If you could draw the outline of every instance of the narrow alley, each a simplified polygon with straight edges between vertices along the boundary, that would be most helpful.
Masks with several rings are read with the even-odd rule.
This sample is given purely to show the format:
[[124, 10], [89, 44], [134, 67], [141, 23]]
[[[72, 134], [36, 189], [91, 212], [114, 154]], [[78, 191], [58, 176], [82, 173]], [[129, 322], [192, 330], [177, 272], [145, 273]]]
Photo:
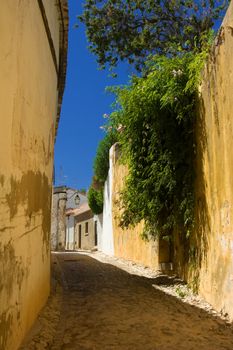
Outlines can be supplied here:
[[166, 294], [152, 286], [157, 280], [131, 274], [109, 263], [96, 260], [89, 255], [73, 253], [58, 253], [52, 255], [53, 263], [53, 291], [48, 303], [41, 314], [37, 323], [21, 349], [25, 350], [38, 349], [46, 349], [111, 350], [175, 350], [179, 349], [192, 350], [210, 350], [233, 349], [233, 330], [231, 326], [223, 321], [194, 306], [186, 304], [174, 297]]

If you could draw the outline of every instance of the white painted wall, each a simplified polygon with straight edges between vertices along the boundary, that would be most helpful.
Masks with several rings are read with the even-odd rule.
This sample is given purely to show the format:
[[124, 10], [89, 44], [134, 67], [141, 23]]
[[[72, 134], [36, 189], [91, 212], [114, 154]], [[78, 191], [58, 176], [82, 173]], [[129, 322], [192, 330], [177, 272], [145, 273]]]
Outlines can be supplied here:
[[112, 196], [113, 164], [113, 160], [114, 146], [112, 146], [109, 152], [109, 170], [108, 177], [105, 183], [104, 190], [104, 196], [103, 219], [103, 223], [102, 234], [99, 235], [98, 248], [101, 251], [106, 254], [110, 255], [114, 255], [114, 243], [113, 238], [112, 215]]
[[75, 245], [74, 228], [74, 217], [72, 216], [67, 216], [66, 219], [66, 245], [65, 249], [68, 250], [74, 250]]
[[101, 241], [103, 226], [103, 214], [97, 214], [99, 215], [94, 215], [94, 222], [97, 221], [97, 246], [99, 250], [99, 242]]

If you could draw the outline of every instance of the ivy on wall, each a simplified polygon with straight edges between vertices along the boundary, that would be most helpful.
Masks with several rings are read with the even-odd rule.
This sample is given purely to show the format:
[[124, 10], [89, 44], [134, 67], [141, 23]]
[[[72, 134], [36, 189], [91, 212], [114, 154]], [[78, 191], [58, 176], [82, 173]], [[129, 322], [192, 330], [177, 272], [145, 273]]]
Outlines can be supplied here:
[[[178, 52], [175, 57], [161, 56], [153, 56], [147, 62], [146, 68], [141, 77], [133, 76], [128, 86], [110, 88], [116, 95], [115, 110], [109, 117], [105, 127], [107, 134], [99, 145], [94, 164], [95, 178], [101, 186], [98, 190], [103, 191], [103, 185], [108, 173], [108, 157], [110, 146], [117, 141], [121, 144], [122, 161], [128, 166], [129, 172], [121, 196], [120, 205], [122, 210], [121, 223], [122, 227], [134, 226], [143, 219], [145, 223], [145, 234], [156, 235], [169, 235], [175, 227], [183, 227], [188, 236], [192, 230], [194, 218], [194, 180], [195, 136], [194, 138], [196, 109], [198, 98], [198, 89], [200, 82], [201, 72], [206, 60], [213, 35], [203, 35], [202, 42], [202, 52], [198, 49], [188, 53]], [[92, 191], [90, 197], [94, 197], [97, 204], [99, 194]]]
[[201, 53], [183, 53], [173, 58], [156, 56], [148, 61], [146, 73], [141, 77], [133, 77], [129, 86], [112, 89], [117, 97], [117, 110], [111, 114], [109, 124], [112, 130], [119, 130], [118, 137], [122, 151], [122, 158], [129, 168], [129, 172], [124, 189], [121, 194], [121, 205], [123, 212], [121, 219], [121, 227], [138, 224], [143, 218], [145, 222], [145, 233], [152, 235], [160, 234], [165, 235], [170, 234], [176, 226], [183, 227], [188, 235], [192, 229], [194, 217], [194, 177], [195, 137], [194, 139], [196, 105], [198, 97], [198, 88], [200, 81], [200, 74], [207, 57], [208, 45]]

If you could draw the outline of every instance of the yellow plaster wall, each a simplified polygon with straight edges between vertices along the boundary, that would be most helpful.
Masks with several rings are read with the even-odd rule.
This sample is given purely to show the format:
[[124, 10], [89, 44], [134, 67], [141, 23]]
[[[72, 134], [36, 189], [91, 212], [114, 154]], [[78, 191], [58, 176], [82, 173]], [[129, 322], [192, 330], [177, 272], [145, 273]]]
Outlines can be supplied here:
[[[184, 233], [174, 232], [174, 264], [176, 272], [196, 288], [201, 295], [219, 311], [233, 319], [233, 188], [233, 93], [233, 2], [231, 2], [220, 31], [213, 46], [211, 57], [203, 73], [203, 80], [200, 89], [200, 102], [196, 133], [197, 139], [196, 168], [196, 191], [195, 228], [194, 233], [190, 240], [190, 252], [182, 239]], [[144, 243], [140, 237], [143, 227], [143, 222], [134, 229], [122, 230], [119, 226], [120, 213], [117, 205], [120, 191], [123, 187], [127, 169], [117, 160], [116, 151], [113, 163], [113, 227], [115, 255], [142, 263], [148, 266], [156, 267], [161, 259], [156, 242]]]
[[[32, 324], [41, 308], [45, 303], [49, 293], [50, 273], [50, 248], [49, 244], [51, 192], [53, 163], [54, 137], [57, 103], [57, 78], [43, 23], [37, 1], [19, 0], [8, 0], [1, 3], [0, 20], [0, 120], [0, 217], [0, 349], [9, 350], [17, 349], [25, 334]], [[58, 16], [49, 23], [57, 23]], [[57, 39], [55, 43], [57, 53], [59, 49]], [[54, 4], [53, 0], [45, 1]]]
[[52, 40], [54, 44], [56, 54], [57, 62], [59, 62], [59, 35], [60, 31], [58, 18], [61, 16], [59, 6], [59, 1], [57, 0], [50, 1], [46, 0], [42, 0], [43, 4], [46, 13], [46, 17], [47, 17], [50, 29]]
[[233, 91], [233, 3], [231, 2], [219, 36], [216, 41], [211, 61], [205, 69], [201, 91], [201, 98], [200, 115], [198, 129], [198, 150], [197, 207], [198, 217], [203, 217], [196, 234], [202, 236], [202, 253], [200, 273], [200, 293], [219, 310], [230, 315], [233, 320], [233, 204]]
[[175, 246], [175, 263], [179, 273], [198, 289], [199, 293], [219, 311], [227, 313], [233, 321], [233, 198], [233, 90], [233, 3], [231, 2], [220, 31], [213, 46], [213, 51], [210, 59], [203, 73], [203, 80], [200, 89], [200, 107], [197, 122], [197, 134], [196, 193], [196, 225], [194, 235], [191, 239], [191, 252], [188, 263], [184, 261], [184, 250], [179, 244]]
[[117, 146], [116, 144], [113, 153], [113, 176], [112, 199], [112, 215], [113, 227], [114, 249], [114, 255], [128, 260], [131, 260], [144, 265], [152, 268], [159, 269], [158, 242], [152, 239], [148, 242], [141, 238], [141, 234], [143, 231], [143, 221], [134, 228], [122, 229], [119, 224], [120, 224], [119, 197], [120, 192], [123, 188], [125, 179], [128, 173], [127, 167], [120, 163], [118, 159], [117, 150]]

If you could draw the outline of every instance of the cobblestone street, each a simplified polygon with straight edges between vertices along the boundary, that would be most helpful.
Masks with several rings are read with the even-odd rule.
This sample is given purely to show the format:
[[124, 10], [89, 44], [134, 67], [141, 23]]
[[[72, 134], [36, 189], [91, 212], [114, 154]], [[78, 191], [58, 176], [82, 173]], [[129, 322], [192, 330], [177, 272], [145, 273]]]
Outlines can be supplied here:
[[155, 288], [151, 285], [156, 284], [156, 279], [148, 278], [131, 274], [111, 264], [102, 262], [84, 254], [59, 253], [53, 256], [54, 277], [52, 295], [32, 331], [26, 340], [22, 349], [51, 349], [104, 350], [176, 350], [180, 349], [191, 350], [219, 350], [224, 349], [233, 350], [233, 332], [232, 327], [224, 321], [194, 306], [183, 303], [182, 301]]

